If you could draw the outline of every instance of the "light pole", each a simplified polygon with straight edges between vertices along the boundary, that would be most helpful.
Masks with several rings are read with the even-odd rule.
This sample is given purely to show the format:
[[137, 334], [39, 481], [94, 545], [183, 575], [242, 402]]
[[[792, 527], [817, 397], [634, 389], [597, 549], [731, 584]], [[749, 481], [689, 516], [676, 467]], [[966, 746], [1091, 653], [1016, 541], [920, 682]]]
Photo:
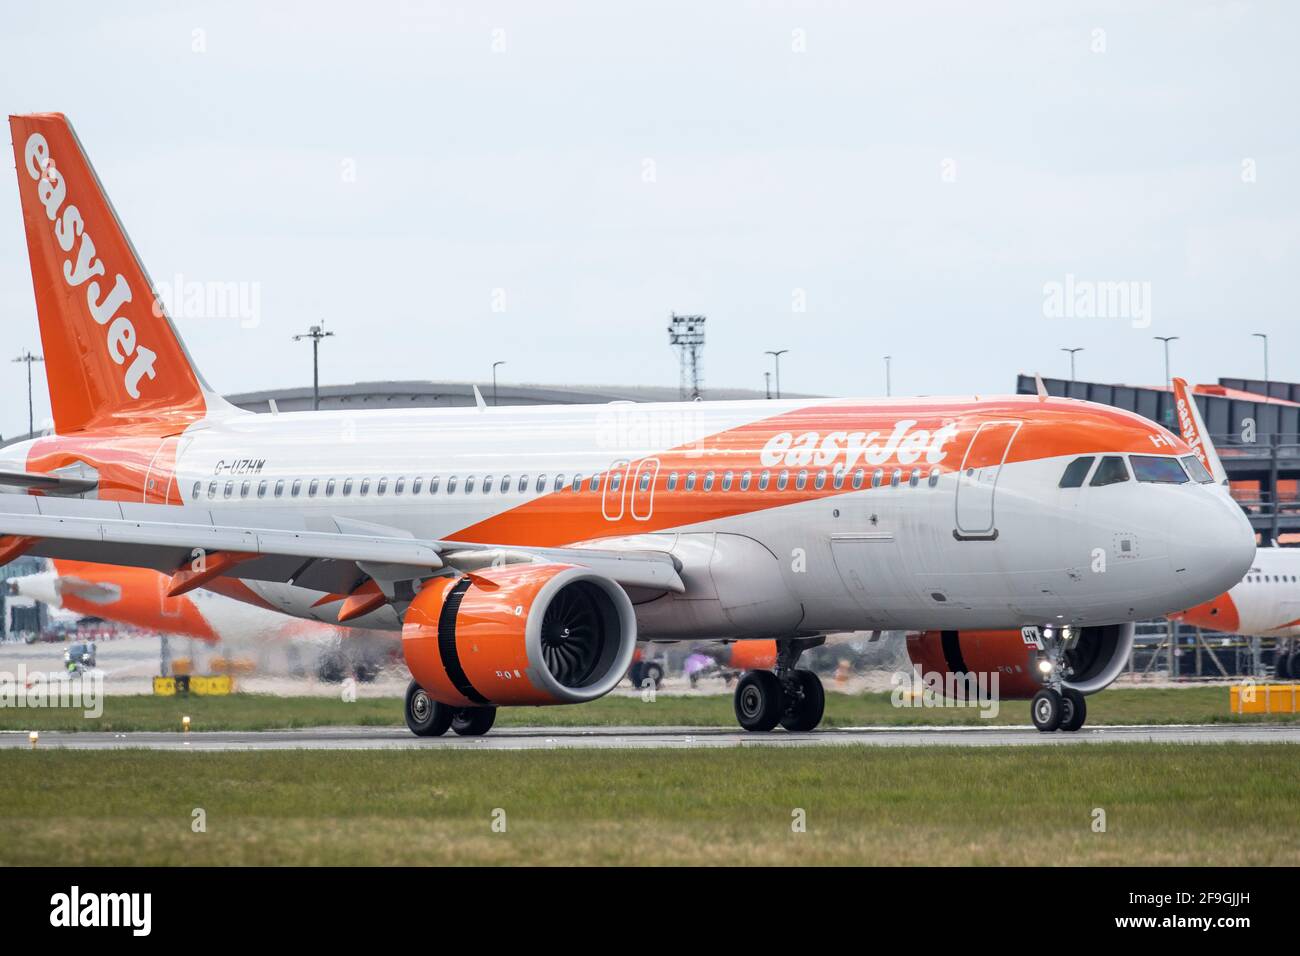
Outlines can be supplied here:
[[1264, 352], [1264, 378], [1265, 384], [1269, 382], [1268, 336], [1266, 333], [1252, 333], [1253, 337], [1261, 338], [1263, 342]]
[[43, 362], [43, 356], [35, 355], [29, 350], [25, 350], [21, 355], [12, 360], [15, 362], [26, 362], [27, 370], [28, 402], [29, 406], [29, 436], [34, 432], [33, 415], [32, 371], [31, 367], [34, 362]]
[[1079, 351], [1085, 350], [1083, 347], [1062, 347], [1061, 350], [1070, 353], [1070, 381], [1075, 381], [1075, 354]]
[[789, 348], [779, 350], [766, 350], [765, 354], [773, 356], [775, 365], [775, 375], [776, 397], [779, 401], [781, 397], [780, 374], [779, 367], [780, 356], [789, 352]]
[[313, 410], [319, 410], [319, 386], [318, 363], [318, 352], [320, 341], [324, 338], [333, 336], [334, 332], [324, 331], [324, 321], [319, 325], [314, 325], [309, 328], [308, 332], [293, 336], [293, 341], [300, 341], [304, 339], [311, 339], [313, 349]]
[[765, 381], [765, 385], [766, 399], [770, 400], [772, 398], [771, 385], [771, 371], [764, 371]]
[[1164, 346], [1166, 381], [1167, 388], [1171, 383], [1170, 370], [1169, 343], [1179, 339], [1179, 336], [1154, 336], [1153, 339], [1163, 342]]
[[497, 367], [506, 364], [505, 360], [493, 362], [492, 369], [493, 403], [494, 407], [498, 405], [497, 396]]
[[891, 360], [893, 358], [889, 355], [884, 355], [886, 387], [886, 396], [889, 397], [892, 391], [891, 378]]

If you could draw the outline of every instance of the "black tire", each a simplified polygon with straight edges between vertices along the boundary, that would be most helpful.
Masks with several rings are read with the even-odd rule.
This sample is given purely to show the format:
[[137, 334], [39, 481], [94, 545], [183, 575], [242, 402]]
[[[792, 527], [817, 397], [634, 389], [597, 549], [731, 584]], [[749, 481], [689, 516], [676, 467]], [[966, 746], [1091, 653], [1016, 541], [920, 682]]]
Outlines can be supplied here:
[[780, 720], [784, 712], [783, 691], [781, 685], [775, 674], [769, 671], [750, 671], [745, 674], [738, 683], [733, 700], [736, 717], [742, 728], [751, 732], [766, 732], [772, 730]]
[[1042, 732], [1053, 732], [1059, 728], [1063, 717], [1063, 702], [1061, 694], [1051, 688], [1045, 688], [1037, 693], [1031, 701], [1031, 718], [1036, 728]]
[[486, 734], [494, 724], [497, 710], [494, 706], [461, 708], [454, 711], [450, 721], [451, 729], [460, 736], [480, 736]]
[[452, 709], [431, 699], [425, 690], [412, 680], [408, 686], [405, 697], [404, 713], [407, 726], [416, 736], [442, 736], [452, 723]]
[[825, 692], [820, 678], [810, 670], [795, 670], [794, 676], [798, 694], [786, 695], [786, 707], [780, 723], [788, 732], [806, 732], [814, 730], [823, 718], [825, 706]]
[[641, 679], [644, 665], [639, 660], [630, 665], [627, 676], [634, 688], [641, 689]]
[[656, 662], [652, 662], [644, 665], [642, 673], [642, 680], [638, 686], [643, 686], [646, 679], [650, 680], [653, 688], [657, 690], [662, 686], [664, 675], [663, 666]]
[[318, 680], [329, 683], [341, 683], [347, 675], [346, 664], [341, 654], [331, 651], [322, 655], [318, 662], [317, 669]]
[[1285, 650], [1279, 650], [1275, 652], [1274, 664], [1275, 668], [1274, 677], [1278, 680], [1287, 680], [1291, 679], [1293, 674], [1291, 666], [1290, 657]]
[[1300, 679], [1300, 649], [1291, 653], [1288, 660], [1288, 679], [1293, 680]]
[[1067, 688], [1062, 694], [1062, 715], [1059, 730], [1067, 732], [1074, 732], [1080, 730], [1086, 721], [1087, 711], [1086, 699], [1082, 693], [1076, 690]]

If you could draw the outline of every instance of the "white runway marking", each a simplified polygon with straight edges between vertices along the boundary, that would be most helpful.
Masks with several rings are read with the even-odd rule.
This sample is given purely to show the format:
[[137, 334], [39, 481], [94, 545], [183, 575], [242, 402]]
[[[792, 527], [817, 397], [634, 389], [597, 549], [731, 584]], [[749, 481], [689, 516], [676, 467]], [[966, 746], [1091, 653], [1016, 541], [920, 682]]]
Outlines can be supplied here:
[[[208, 751], [420, 749], [526, 750], [570, 748], [589, 749], [685, 749], [738, 747], [794, 747], [860, 745], [894, 747], [945, 746], [974, 747], [1009, 746], [1073, 746], [1094, 743], [1300, 743], [1300, 725], [1217, 725], [1151, 725], [1086, 727], [1081, 732], [1043, 734], [1030, 727], [863, 727], [830, 729], [801, 734], [778, 731], [760, 735], [717, 727], [605, 727], [499, 728], [480, 738], [458, 737], [451, 733], [439, 738], [418, 738], [401, 728], [341, 727], [249, 732], [40, 732], [39, 749], [144, 749], [174, 751]], [[29, 749], [27, 731], [0, 731], [0, 749]]]

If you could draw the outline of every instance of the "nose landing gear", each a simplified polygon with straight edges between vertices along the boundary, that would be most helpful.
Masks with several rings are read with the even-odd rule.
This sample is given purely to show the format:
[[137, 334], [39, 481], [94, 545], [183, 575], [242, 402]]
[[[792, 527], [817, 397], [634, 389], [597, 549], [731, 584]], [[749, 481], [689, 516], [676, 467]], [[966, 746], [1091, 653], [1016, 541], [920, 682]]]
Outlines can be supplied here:
[[1073, 732], [1080, 730], [1086, 721], [1087, 709], [1085, 696], [1079, 691], [1064, 685], [1065, 679], [1072, 673], [1069, 654], [1077, 640], [1077, 635], [1071, 628], [1063, 628], [1059, 632], [1049, 627], [1033, 635], [1037, 638], [1042, 655], [1038, 662], [1047, 685], [1034, 696], [1031, 702], [1031, 718], [1036, 728], [1042, 732], [1064, 731]]
[[777, 671], [750, 670], [738, 682], [734, 697], [734, 708], [740, 726], [750, 732], [768, 732], [779, 724], [789, 731], [804, 732], [816, 729], [824, 714], [825, 694], [820, 679], [812, 671], [796, 668], [797, 661], [804, 650], [822, 643], [825, 638], [796, 638], [778, 642]]

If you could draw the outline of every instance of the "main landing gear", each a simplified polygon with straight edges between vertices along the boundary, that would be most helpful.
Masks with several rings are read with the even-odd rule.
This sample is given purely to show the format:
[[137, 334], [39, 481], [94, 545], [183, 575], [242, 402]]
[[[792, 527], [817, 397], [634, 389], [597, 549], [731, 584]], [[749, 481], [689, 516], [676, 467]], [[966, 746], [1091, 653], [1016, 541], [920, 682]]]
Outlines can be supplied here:
[[747, 672], [738, 682], [734, 697], [734, 709], [741, 728], [753, 732], [768, 732], [779, 724], [789, 731], [802, 732], [814, 730], [822, 719], [825, 705], [825, 694], [820, 679], [812, 671], [796, 669], [797, 660], [804, 650], [822, 644], [824, 637], [785, 640], [779, 644], [776, 672], [761, 670]]
[[406, 692], [404, 714], [408, 728], [418, 736], [441, 736], [449, 729], [462, 736], [479, 736], [487, 733], [494, 724], [497, 709], [491, 706], [458, 708], [436, 702], [415, 681], [411, 681]]

